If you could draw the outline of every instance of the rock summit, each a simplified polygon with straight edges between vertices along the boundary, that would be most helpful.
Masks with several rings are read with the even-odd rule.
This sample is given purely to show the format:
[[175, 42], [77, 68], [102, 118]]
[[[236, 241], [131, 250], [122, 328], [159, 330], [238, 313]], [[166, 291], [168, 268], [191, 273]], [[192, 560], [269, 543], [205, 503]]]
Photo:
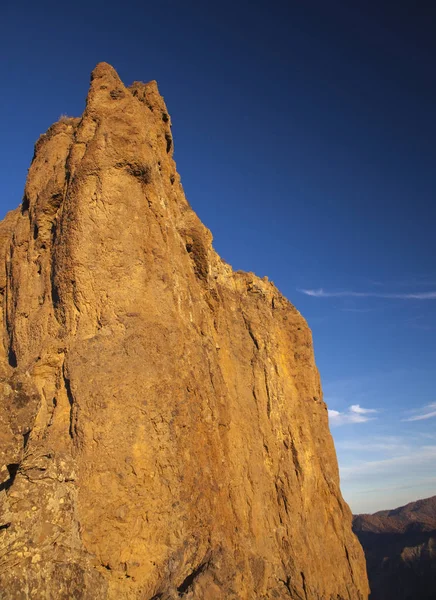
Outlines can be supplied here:
[[2, 600], [34, 599], [249, 600], [364, 600], [368, 592], [363, 552], [351, 529], [351, 514], [340, 493], [337, 462], [314, 356], [311, 333], [304, 319], [273, 284], [250, 273], [234, 272], [212, 249], [212, 236], [186, 201], [174, 161], [170, 115], [154, 81], [125, 87], [112, 67], [102, 62], [94, 69], [83, 117], [62, 118], [37, 140], [21, 206], [8, 214], [0, 226], [1, 341], [0, 348], [0, 592]]

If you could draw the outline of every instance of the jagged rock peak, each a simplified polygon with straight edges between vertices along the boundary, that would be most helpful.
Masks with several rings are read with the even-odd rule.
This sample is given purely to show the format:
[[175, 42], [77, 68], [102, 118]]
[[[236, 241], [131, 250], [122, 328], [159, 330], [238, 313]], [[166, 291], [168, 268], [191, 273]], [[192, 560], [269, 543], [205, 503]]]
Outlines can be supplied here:
[[106, 82], [120, 85], [124, 87], [116, 71], [112, 66], [105, 62], [99, 62], [91, 73], [91, 83], [98, 79], [103, 80]]
[[363, 553], [351, 530], [351, 514], [340, 493], [337, 463], [313, 352], [311, 333], [303, 317], [270, 282], [251, 273], [235, 272], [212, 249], [212, 236], [187, 203], [174, 162], [170, 116], [154, 82], [125, 87], [111, 66], [101, 62], [94, 71], [85, 111], [80, 119], [63, 118], [38, 140], [28, 176], [23, 203], [0, 224], [0, 386], [2, 391], [0, 418], [0, 585], [3, 598], [167, 600], [177, 598], [215, 600], [288, 599], [365, 600], [368, 592]]

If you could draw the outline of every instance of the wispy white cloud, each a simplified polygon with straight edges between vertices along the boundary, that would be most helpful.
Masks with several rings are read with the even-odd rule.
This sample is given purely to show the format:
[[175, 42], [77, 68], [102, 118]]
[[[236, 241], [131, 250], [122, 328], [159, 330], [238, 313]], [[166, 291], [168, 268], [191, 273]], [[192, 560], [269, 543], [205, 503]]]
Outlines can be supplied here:
[[418, 432], [419, 439], [420, 438], [428, 439], [432, 440], [436, 440], [436, 435], [424, 432]]
[[433, 402], [416, 411], [412, 412], [416, 413], [409, 417], [401, 420], [408, 422], [425, 420], [436, 417], [436, 402]]
[[436, 300], [436, 291], [404, 293], [392, 293], [370, 292], [357, 292], [352, 290], [338, 291], [327, 291], [322, 288], [317, 289], [298, 289], [298, 291], [308, 296], [319, 298], [348, 297], [363, 298], [373, 297], [374, 298], [392, 299], [413, 300]]
[[353, 439], [348, 439], [336, 441], [335, 444], [336, 448], [340, 451], [363, 453], [377, 453], [390, 455], [408, 452], [411, 450], [411, 445], [404, 438], [397, 436], [391, 436], [366, 436], [363, 438], [357, 438], [353, 435]]
[[416, 329], [427, 331], [430, 331], [436, 329], [436, 322], [434, 318], [429, 320], [427, 315], [422, 314], [418, 315], [415, 315], [405, 320], [406, 326]]
[[433, 276], [425, 275], [410, 278], [390, 280], [381, 282], [382, 281], [372, 280], [367, 281], [368, 284], [379, 287], [407, 287], [411, 288], [418, 287], [436, 287], [436, 278]]
[[[367, 479], [351, 481], [344, 480], [342, 486], [342, 491], [346, 500], [350, 505], [354, 514], [365, 513], [373, 513], [380, 510], [392, 509], [396, 507], [405, 505], [420, 498], [425, 498], [434, 495], [435, 491], [436, 477], [426, 475], [404, 480], [404, 477], [400, 477], [395, 481], [391, 481], [390, 484], [386, 484], [386, 479], [382, 473], [378, 481], [374, 481], [368, 484]], [[402, 484], [398, 483], [401, 480]]]
[[378, 412], [377, 409], [366, 409], [357, 404], [358, 405], [351, 405], [350, 410], [350, 412], [362, 415], [367, 414], [374, 413]]
[[351, 405], [346, 412], [342, 412], [330, 409], [328, 411], [330, 426], [337, 426], [356, 423], [363, 423], [373, 419], [371, 415], [379, 411], [376, 409], [367, 409], [362, 407], [359, 404]]
[[399, 472], [403, 472], [405, 467], [412, 467], [414, 474], [421, 469], [429, 466], [433, 466], [436, 459], [436, 445], [422, 446], [413, 450], [406, 454], [386, 459], [366, 461], [356, 465], [347, 466], [340, 469], [342, 479], [351, 479], [363, 477], [376, 477], [383, 474], [395, 477]]

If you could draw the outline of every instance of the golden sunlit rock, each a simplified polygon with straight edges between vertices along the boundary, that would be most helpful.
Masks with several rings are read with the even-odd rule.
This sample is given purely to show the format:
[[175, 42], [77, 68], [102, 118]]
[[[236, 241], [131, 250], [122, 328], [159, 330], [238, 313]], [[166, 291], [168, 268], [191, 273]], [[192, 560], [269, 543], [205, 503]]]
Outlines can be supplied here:
[[368, 592], [363, 552], [351, 529], [351, 514], [340, 493], [337, 462], [315, 362], [310, 331], [303, 317], [271, 283], [250, 273], [235, 272], [212, 250], [212, 235], [188, 205], [174, 164], [170, 116], [154, 82], [125, 87], [112, 67], [102, 62], [93, 72], [85, 112], [81, 118], [63, 117], [37, 141], [21, 207], [8, 214], [0, 226], [0, 275], [2, 292], [1, 399], [0, 587], [2, 599], [158, 599], [251, 600], [256, 599], [365, 600]]

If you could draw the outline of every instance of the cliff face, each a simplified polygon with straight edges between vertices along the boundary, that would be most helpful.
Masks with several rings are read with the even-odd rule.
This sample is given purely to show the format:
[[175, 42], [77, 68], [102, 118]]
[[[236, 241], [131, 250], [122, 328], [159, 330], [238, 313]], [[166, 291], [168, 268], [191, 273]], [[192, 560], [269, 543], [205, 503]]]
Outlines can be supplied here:
[[351, 530], [351, 515], [340, 494], [337, 464], [314, 358], [310, 331], [300, 313], [267, 281], [250, 273], [234, 272], [211, 248], [212, 237], [186, 202], [172, 156], [173, 146], [168, 112], [154, 82], [124, 86], [111, 66], [101, 63], [94, 70], [84, 115], [79, 119], [62, 119], [37, 141], [21, 207], [7, 216], [0, 227], [0, 283], [2, 292], [1, 399], [0, 586], [3, 600], [22, 598], [66, 599], [258, 599], [366, 599], [367, 585], [363, 552]]
[[426, 499], [417, 501], [393, 510], [381, 511], [371, 515], [366, 514], [354, 516], [353, 528], [360, 540], [365, 551], [371, 590], [370, 600], [434, 600], [436, 593], [436, 496]]

